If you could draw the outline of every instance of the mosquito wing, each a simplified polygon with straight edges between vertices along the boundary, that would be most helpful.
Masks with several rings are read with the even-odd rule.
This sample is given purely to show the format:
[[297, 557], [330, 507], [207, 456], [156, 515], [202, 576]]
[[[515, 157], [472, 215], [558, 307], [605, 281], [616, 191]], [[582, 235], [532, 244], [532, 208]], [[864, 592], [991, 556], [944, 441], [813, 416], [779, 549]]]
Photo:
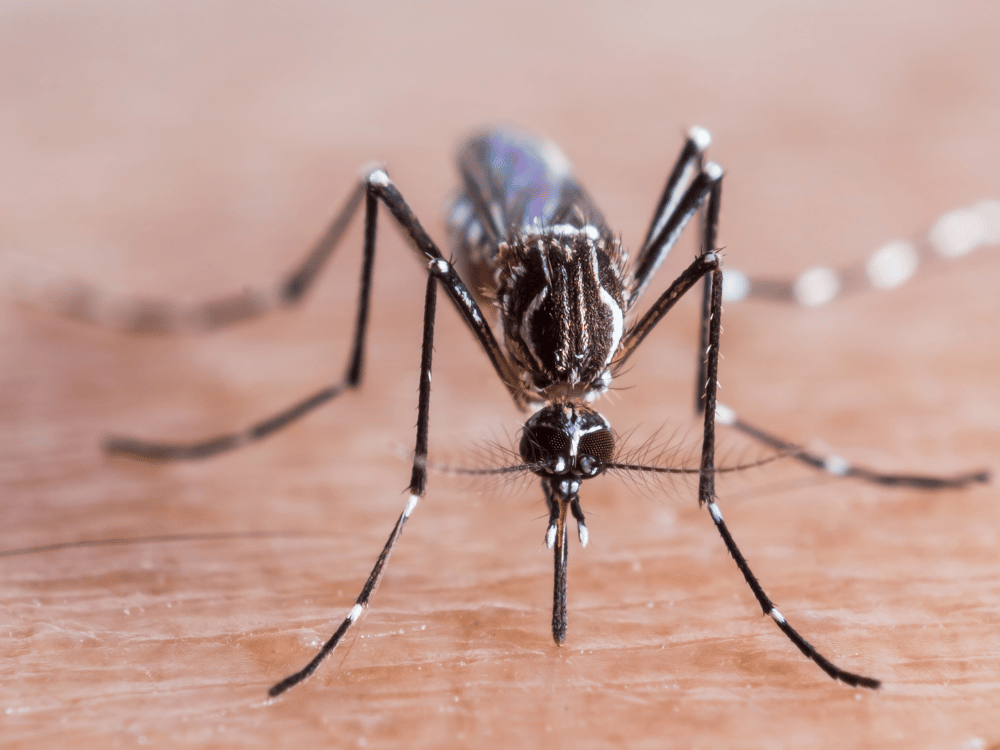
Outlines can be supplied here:
[[488, 245], [494, 246], [525, 229], [569, 224], [578, 228], [588, 224], [595, 226], [603, 234], [609, 234], [603, 216], [574, 176], [569, 160], [556, 145], [510, 128], [499, 128], [489, 130], [470, 139], [459, 152], [458, 163], [463, 182], [461, 200], [465, 199], [472, 215], [467, 218], [478, 223]]

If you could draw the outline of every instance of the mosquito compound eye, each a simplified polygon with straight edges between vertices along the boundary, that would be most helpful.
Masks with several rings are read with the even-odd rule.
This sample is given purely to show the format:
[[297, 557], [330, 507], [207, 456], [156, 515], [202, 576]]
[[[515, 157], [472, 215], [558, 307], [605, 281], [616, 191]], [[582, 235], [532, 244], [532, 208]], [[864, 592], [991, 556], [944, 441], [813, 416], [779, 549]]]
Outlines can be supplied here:
[[599, 429], [582, 436], [579, 442], [578, 451], [579, 458], [577, 463], [582, 472], [590, 477], [602, 472], [604, 466], [613, 459], [615, 446], [613, 433], [608, 429]]
[[524, 429], [519, 449], [522, 459], [529, 464], [541, 464], [545, 465], [563, 460], [562, 466], [565, 467], [565, 457], [569, 450], [570, 440], [566, 433], [556, 428], [536, 425], [532, 426], [526, 425]]

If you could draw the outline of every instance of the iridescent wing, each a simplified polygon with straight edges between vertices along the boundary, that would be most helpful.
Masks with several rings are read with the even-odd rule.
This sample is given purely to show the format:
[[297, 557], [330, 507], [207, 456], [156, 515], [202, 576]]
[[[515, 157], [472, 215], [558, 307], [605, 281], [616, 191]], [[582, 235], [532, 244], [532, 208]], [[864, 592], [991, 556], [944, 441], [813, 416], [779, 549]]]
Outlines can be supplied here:
[[533, 226], [549, 227], [561, 224], [568, 224], [578, 228], [589, 224], [595, 226], [603, 236], [610, 234], [602, 214], [574, 176], [570, 162], [557, 146], [514, 129], [505, 128], [486, 131], [470, 139], [459, 152], [458, 163], [463, 182], [463, 197], [467, 199], [490, 245], [494, 247], [511, 236]]

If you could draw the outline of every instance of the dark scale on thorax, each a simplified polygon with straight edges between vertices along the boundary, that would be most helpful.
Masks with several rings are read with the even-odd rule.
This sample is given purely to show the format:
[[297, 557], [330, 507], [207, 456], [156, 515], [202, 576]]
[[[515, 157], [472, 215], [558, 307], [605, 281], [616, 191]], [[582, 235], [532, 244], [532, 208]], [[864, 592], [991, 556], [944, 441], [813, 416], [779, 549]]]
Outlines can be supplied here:
[[609, 367], [621, 341], [624, 324], [624, 299], [622, 281], [616, 258], [617, 243], [592, 232], [567, 227], [565, 234], [552, 230], [520, 236], [500, 246], [497, 299], [506, 347], [513, 361], [523, 370], [526, 384], [550, 401], [584, 396], [605, 391], [610, 378]]

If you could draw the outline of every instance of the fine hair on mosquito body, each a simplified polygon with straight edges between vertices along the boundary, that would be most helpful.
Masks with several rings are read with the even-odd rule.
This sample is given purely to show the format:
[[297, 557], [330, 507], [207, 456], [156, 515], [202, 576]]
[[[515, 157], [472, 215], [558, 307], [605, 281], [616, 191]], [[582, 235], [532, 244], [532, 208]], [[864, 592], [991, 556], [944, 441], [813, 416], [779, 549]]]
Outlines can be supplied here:
[[[717, 239], [724, 170], [703, 158], [711, 139], [705, 128], [691, 128], [656, 205], [644, 240], [631, 256], [574, 174], [568, 160], [555, 145], [508, 126], [484, 130], [466, 141], [458, 155], [460, 186], [448, 215], [454, 261], [449, 260], [428, 235], [383, 167], [368, 168], [316, 246], [273, 290], [249, 291], [189, 308], [138, 306], [117, 323], [130, 331], [211, 330], [299, 303], [319, 276], [352, 219], [364, 205], [363, 260], [351, 351], [341, 380], [245, 430], [190, 443], [155, 442], [129, 437], [110, 437], [105, 444], [106, 452], [149, 462], [203, 459], [264, 438], [362, 382], [379, 209], [386, 209], [405, 234], [426, 271], [415, 443], [406, 501], [361, 591], [339, 626], [306, 666], [272, 685], [268, 693], [274, 698], [309, 678], [341, 642], [368, 607], [404, 528], [427, 488], [432, 365], [438, 290], [442, 289], [474, 336], [515, 404], [527, 414], [508, 465], [478, 473], [531, 473], [539, 478], [549, 517], [543, 539], [555, 556], [551, 632], [556, 645], [567, 640], [567, 566], [570, 528], [574, 525], [581, 547], [588, 544], [582, 485], [607, 471], [645, 476], [685, 472], [697, 475], [697, 501], [707, 510], [725, 546], [762, 609], [802, 653], [832, 678], [854, 687], [879, 688], [880, 680], [840, 667], [821, 654], [778, 611], [755, 576], [723, 518], [716, 492], [716, 474], [748, 467], [716, 465], [716, 428], [724, 424], [776, 452], [835, 476], [931, 491], [988, 481], [985, 471], [948, 476], [885, 473], [852, 464], [837, 456], [814, 454], [745, 421], [717, 399], [723, 300], [755, 297], [792, 300], [804, 305], [823, 304], [861, 277], [817, 268], [792, 282], [759, 282], [737, 273], [725, 278]], [[622, 449], [617, 433], [594, 405], [681, 296], [700, 286], [701, 321], [696, 360], [695, 408], [701, 419], [698, 468], [678, 469]], [[688, 222], [695, 217], [699, 233], [697, 256], [639, 316], [637, 305]], [[885, 287], [903, 283], [921, 258], [920, 248], [896, 247], [870, 259], [870, 285]], [[98, 294], [85, 292], [65, 308], [70, 313], [100, 322]], [[975, 209], [998, 222], [993, 205]]]

